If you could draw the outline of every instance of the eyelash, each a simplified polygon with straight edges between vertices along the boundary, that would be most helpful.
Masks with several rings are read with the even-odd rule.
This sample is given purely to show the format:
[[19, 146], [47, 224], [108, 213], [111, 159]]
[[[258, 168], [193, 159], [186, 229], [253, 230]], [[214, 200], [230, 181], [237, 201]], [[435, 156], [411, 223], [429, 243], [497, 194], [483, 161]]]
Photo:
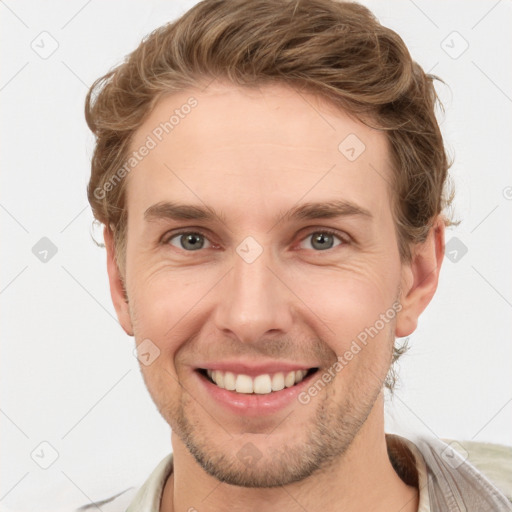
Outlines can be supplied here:
[[[334, 236], [339, 239], [342, 243], [339, 245], [346, 245], [350, 243], [350, 237], [335, 230], [327, 228], [317, 228], [310, 231], [299, 241], [301, 242], [313, 234], [318, 233]], [[162, 245], [168, 245], [172, 239], [181, 235], [190, 234], [197, 234], [209, 240], [208, 235], [198, 229], [193, 231], [189, 230], [185, 230], [174, 232], [168, 236], [164, 236], [162, 240]], [[185, 252], [189, 252], [191, 253], [196, 251], [186, 251], [183, 249], [179, 249]], [[329, 249], [324, 250], [326, 251], [332, 250], [339, 246]], [[320, 253], [325, 251], [313, 251]]]

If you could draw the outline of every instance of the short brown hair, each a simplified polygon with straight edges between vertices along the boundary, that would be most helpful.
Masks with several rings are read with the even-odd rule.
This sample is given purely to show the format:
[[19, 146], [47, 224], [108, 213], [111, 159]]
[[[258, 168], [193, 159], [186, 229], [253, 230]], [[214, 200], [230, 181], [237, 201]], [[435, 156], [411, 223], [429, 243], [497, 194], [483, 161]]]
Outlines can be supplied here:
[[[453, 191], [447, 198], [444, 189], [450, 167], [435, 113], [436, 106], [440, 104], [433, 82], [438, 77], [425, 73], [411, 57], [404, 42], [394, 31], [381, 25], [367, 8], [357, 3], [332, 0], [202, 0], [177, 20], [154, 30], [122, 63], [94, 82], [86, 98], [85, 114], [88, 125], [96, 137], [88, 196], [95, 218], [113, 231], [117, 261], [121, 275], [125, 275], [127, 211], [125, 204], [125, 178], [116, 186], [106, 186], [124, 164], [133, 135], [163, 95], [201, 86], [216, 78], [227, 80], [236, 85], [253, 87], [267, 84], [284, 83], [322, 97], [369, 126], [385, 131], [390, 144], [390, 165], [393, 170], [391, 187], [392, 203], [401, 261], [411, 261], [411, 245], [425, 241], [434, 219], [453, 201]], [[446, 226], [454, 223], [443, 216]], [[394, 361], [401, 354], [396, 347]]]

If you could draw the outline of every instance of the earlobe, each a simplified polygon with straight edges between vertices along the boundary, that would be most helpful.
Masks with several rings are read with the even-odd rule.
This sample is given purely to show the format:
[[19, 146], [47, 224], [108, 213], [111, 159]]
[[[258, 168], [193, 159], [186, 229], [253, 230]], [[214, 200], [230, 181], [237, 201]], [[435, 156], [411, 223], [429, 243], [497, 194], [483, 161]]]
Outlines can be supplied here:
[[129, 336], [133, 336], [133, 328], [130, 315], [128, 302], [123, 281], [116, 261], [113, 234], [109, 228], [105, 225], [104, 230], [104, 238], [107, 255], [107, 267], [111, 296], [119, 321], [123, 329]]
[[402, 268], [402, 294], [400, 300], [402, 309], [398, 315], [395, 331], [396, 337], [406, 337], [416, 330], [419, 316], [425, 309], [433, 297], [437, 288], [440, 271], [444, 256], [444, 236], [445, 224], [442, 215], [439, 215], [430, 230], [425, 242], [414, 247], [411, 263]]

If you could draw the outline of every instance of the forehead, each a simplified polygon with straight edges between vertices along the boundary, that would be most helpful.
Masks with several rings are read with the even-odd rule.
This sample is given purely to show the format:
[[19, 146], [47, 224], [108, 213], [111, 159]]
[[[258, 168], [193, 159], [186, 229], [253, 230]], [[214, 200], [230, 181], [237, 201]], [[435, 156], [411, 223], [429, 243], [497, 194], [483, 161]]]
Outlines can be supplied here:
[[[389, 209], [389, 185], [390, 177], [388, 143], [384, 133], [365, 126], [342, 111], [315, 95], [298, 91], [284, 84], [247, 89], [227, 84], [216, 83], [205, 90], [193, 89], [167, 96], [160, 100], [133, 138], [130, 151], [140, 154], [127, 177], [127, 207], [139, 218], [147, 208], [158, 202], [178, 199], [194, 204], [207, 204], [239, 217], [268, 211], [294, 205], [301, 201], [319, 201], [338, 198], [347, 199], [377, 214]], [[142, 152], [144, 145], [150, 149]]]

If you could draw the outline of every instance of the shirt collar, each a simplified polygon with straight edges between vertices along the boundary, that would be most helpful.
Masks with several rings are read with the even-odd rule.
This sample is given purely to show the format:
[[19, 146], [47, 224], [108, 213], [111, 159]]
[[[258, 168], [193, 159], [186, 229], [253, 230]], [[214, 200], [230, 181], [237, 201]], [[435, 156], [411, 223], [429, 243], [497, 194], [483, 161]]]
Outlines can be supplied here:
[[[395, 469], [404, 482], [410, 485], [415, 485], [419, 491], [419, 505], [418, 512], [430, 512], [426, 464], [422, 455], [413, 442], [401, 436], [393, 434], [385, 434], [389, 457]], [[173, 454], [171, 453], [162, 459], [139, 490], [126, 512], [138, 512], [142, 510], [149, 512], [159, 512], [161, 499], [165, 484], [173, 469]]]
[[[419, 501], [418, 512], [431, 512], [428, 488], [427, 466], [424, 458], [419, 450], [411, 440], [395, 434], [386, 434], [386, 440], [388, 448], [388, 453], [395, 470], [404, 481], [409, 485], [413, 485], [419, 490]], [[404, 478], [404, 474], [409, 476]]]

